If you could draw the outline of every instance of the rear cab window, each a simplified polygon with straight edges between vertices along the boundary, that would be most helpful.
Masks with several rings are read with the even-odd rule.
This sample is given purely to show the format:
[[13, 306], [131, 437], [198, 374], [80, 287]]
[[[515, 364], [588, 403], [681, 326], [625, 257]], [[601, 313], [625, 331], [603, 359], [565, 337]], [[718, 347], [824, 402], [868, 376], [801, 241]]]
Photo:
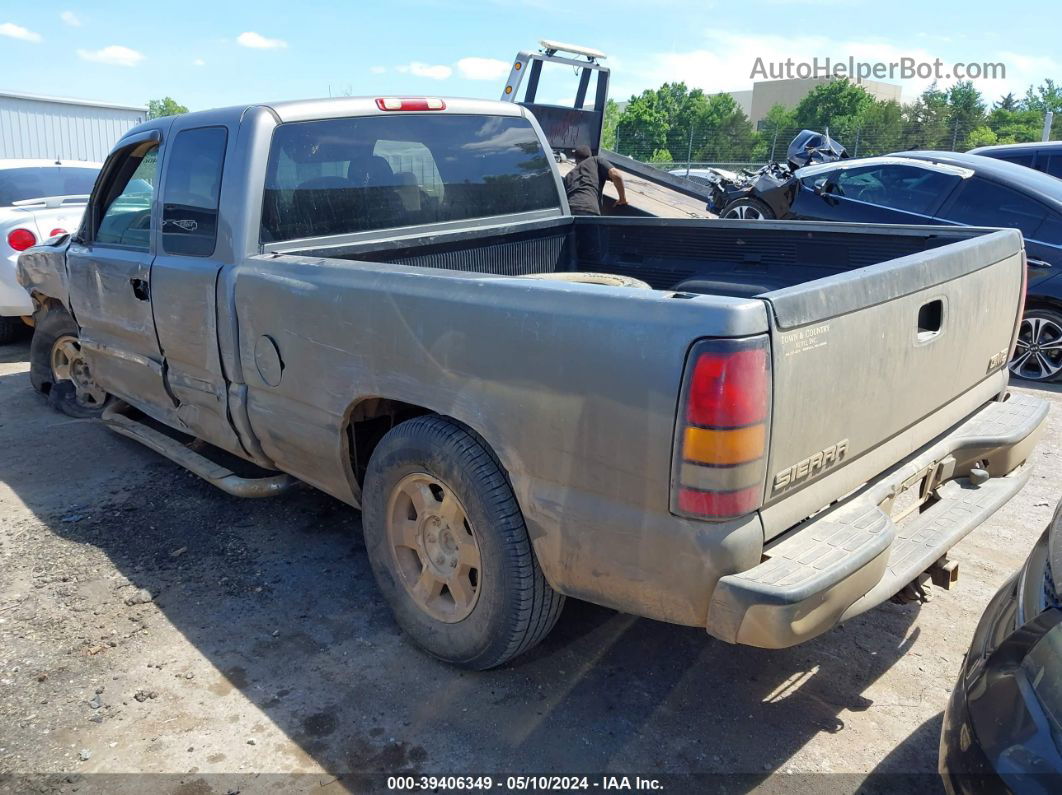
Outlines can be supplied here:
[[281, 124], [274, 132], [266, 174], [261, 239], [265, 242], [354, 233], [538, 211], [560, 210], [560, 199], [550, 161], [530, 123], [523, 116], [435, 115], [424, 114], [357, 117]]
[[223, 127], [215, 126], [183, 130], [174, 138], [166, 168], [166, 180], [163, 193], [162, 236], [162, 250], [169, 254], [206, 257], [214, 253], [217, 234], [217, 220], [222, 176], [228, 131]]

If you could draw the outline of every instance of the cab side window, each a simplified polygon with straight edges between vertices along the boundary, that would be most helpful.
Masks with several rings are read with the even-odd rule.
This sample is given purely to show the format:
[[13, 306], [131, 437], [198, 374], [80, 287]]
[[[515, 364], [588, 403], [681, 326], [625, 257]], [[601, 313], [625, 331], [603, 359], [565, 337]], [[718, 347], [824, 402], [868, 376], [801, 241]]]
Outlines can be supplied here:
[[213, 254], [216, 245], [218, 209], [227, 135], [225, 127], [206, 127], [182, 131], [174, 138], [166, 169], [166, 181], [163, 196], [162, 231], [162, 249], [169, 254], [206, 257]]
[[152, 229], [151, 212], [157, 178], [158, 143], [150, 142], [141, 145], [126, 153], [105, 196], [106, 205], [94, 234], [95, 243], [115, 245], [145, 251], [149, 249]]

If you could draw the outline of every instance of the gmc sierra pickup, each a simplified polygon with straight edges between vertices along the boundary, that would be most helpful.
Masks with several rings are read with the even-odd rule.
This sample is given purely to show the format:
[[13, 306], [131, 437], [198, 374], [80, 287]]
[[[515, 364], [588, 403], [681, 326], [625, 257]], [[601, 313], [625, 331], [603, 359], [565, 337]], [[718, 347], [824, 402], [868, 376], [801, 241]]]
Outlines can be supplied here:
[[543, 639], [568, 595], [659, 620], [700, 627], [728, 642], [780, 648], [812, 638], [932, 574], [951, 575], [945, 552], [1016, 493], [1029, 478], [1028, 457], [1048, 409], [1039, 399], [1008, 392], [1007, 362], [1021, 314], [1025, 269], [1022, 237], [1014, 230], [570, 216], [553, 155], [533, 114], [515, 103], [381, 97], [289, 102], [192, 113], [149, 121], [121, 138], [102, 169], [78, 232], [23, 253], [18, 276], [36, 303], [31, 379], [56, 407], [77, 416], [95, 416], [235, 495], [266, 496], [306, 483], [361, 509], [369, 562], [398, 622], [424, 649], [452, 663], [480, 669], [501, 664]]

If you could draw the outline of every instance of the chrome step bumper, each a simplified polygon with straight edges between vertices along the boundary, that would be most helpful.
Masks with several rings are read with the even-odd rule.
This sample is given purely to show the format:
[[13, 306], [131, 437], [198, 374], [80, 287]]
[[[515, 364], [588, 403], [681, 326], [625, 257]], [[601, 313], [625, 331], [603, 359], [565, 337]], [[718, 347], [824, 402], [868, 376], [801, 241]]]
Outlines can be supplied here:
[[[721, 578], [712, 596], [707, 623], [707, 632], [729, 642], [772, 648], [784, 648], [808, 640], [892, 597], [1018, 492], [1028, 480], [1032, 471], [1025, 461], [1035, 444], [1048, 410], [1045, 400], [1012, 393], [1007, 401], [990, 403], [959, 425], [840, 504], [802, 523], [765, 550], [765, 560], [750, 570]], [[934, 503], [898, 523], [888, 513], [894, 497], [926, 481], [932, 485]], [[973, 462], [984, 462], [991, 477], [979, 484], [967, 476]]]

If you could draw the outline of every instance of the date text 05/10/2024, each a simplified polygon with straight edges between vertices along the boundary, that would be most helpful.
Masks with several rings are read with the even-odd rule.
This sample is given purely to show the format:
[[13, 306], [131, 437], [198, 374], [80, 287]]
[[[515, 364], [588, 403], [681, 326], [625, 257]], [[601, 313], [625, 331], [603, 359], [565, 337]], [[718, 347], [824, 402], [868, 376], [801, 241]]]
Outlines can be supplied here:
[[387, 780], [387, 789], [392, 791], [407, 792], [450, 790], [489, 791], [567, 791], [576, 790], [625, 791], [660, 791], [664, 789], [662, 782], [656, 778], [635, 776], [564, 776], [546, 775], [493, 777], [489, 776], [452, 776], [390, 776]]

